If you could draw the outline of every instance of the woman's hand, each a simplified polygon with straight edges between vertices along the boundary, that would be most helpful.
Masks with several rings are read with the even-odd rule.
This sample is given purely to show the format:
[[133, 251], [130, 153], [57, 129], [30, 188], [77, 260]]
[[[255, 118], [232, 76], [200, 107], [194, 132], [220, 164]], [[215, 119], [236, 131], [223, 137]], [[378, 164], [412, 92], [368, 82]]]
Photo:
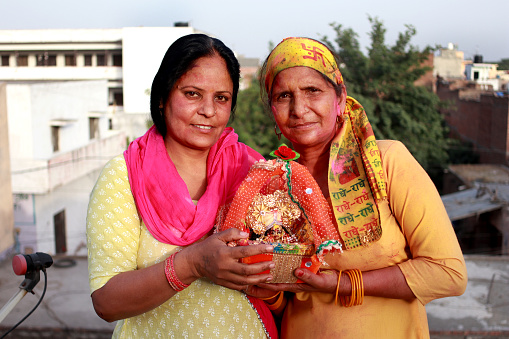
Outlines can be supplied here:
[[175, 268], [179, 276], [183, 282], [188, 283], [200, 277], [207, 277], [215, 283], [233, 289], [240, 290], [244, 290], [250, 285], [254, 285], [270, 281], [272, 277], [269, 273], [257, 274], [274, 268], [274, 263], [271, 261], [248, 264], [240, 263], [239, 259], [245, 257], [266, 253], [272, 253], [274, 247], [267, 245], [256, 245], [231, 247], [227, 245], [228, 242], [246, 238], [250, 235], [237, 229], [233, 228], [228, 230], [212, 235], [203, 241], [195, 244], [184, 249], [176, 256], [176, 260], [181, 256], [182, 261], [178, 260], [183, 265]]
[[[251, 296], [265, 300], [267, 300], [278, 295], [278, 292], [268, 289], [264, 288], [259, 285], [249, 285], [244, 291], [247, 295]], [[271, 284], [262, 284], [265, 285], [273, 285]]]
[[[374, 296], [386, 298], [409, 300], [414, 300], [416, 297], [408, 285], [404, 276], [399, 267], [397, 265], [375, 270], [362, 272], [363, 286], [365, 296]], [[274, 291], [307, 292], [319, 292], [336, 294], [337, 283], [338, 279], [338, 271], [334, 270], [325, 270], [315, 274], [305, 269], [299, 268], [294, 271], [295, 276], [305, 283], [295, 284], [270, 284], [262, 283], [257, 286]], [[338, 292], [338, 296], [351, 295], [352, 287], [349, 276], [343, 272]]]
[[334, 270], [319, 271], [317, 275], [306, 269], [299, 268], [294, 271], [294, 275], [299, 279], [303, 281], [303, 283], [293, 283], [271, 284], [263, 283], [258, 285], [259, 288], [264, 290], [279, 291], [287, 291], [296, 293], [299, 292], [312, 292], [335, 293], [338, 279], [338, 272]]

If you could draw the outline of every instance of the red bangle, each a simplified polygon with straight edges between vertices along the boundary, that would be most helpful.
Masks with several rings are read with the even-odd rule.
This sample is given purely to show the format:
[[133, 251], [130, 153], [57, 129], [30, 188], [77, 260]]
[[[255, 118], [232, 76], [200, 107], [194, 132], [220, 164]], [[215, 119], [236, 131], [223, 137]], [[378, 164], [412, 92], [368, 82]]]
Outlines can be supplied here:
[[181, 281], [177, 276], [174, 267], [174, 257], [176, 256], [177, 252], [175, 252], [165, 259], [165, 274], [168, 282], [172, 288], [173, 289], [178, 292], [183, 290], [189, 286]]

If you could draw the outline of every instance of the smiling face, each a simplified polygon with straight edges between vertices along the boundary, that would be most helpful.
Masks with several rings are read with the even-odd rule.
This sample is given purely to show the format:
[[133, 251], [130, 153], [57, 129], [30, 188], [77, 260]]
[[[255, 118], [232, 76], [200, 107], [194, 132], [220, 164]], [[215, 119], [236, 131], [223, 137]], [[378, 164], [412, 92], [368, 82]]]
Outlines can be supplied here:
[[206, 151], [216, 143], [226, 126], [230, 116], [233, 91], [233, 83], [228, 72], [225, 61], [215, 53], [213, 56], [202, 57], [196, 60], [191, 68], [178, 79], [170, 92], [164, 109], [167, 132], [165, 139], [166, 148], [182, 147]]
[[[275, 78], [270, 99], [272, 109], [276, 122], [284, 136], [291, 141], [294, 148], [298, 149], [303, 147], [322, 146], [328, 144], [336, 134], [336, 117], [340, 100], [337, 96], [333, 86], [320, 75], [316, 70], [306, 67], [293, 67], [281, 71]], [[342, 94], [341, 101], [345, 100], [346, 96]]]

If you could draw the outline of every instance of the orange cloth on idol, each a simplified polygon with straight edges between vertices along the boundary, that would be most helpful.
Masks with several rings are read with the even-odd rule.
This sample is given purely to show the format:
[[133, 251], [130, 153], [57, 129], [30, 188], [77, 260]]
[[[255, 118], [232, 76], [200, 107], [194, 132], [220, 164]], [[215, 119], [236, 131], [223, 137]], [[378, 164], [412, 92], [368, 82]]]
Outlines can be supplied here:
[[[252, 231], [266, 242], [290, 242], [313, 243], [318, 251], [322, 243], [332, 239], [338, 240], [339, 236], [331, 220], [332, 214], [327, 202], [321, 193], [319, 186], [306, 168], [294, 161], [279, 160], [259, 161], [252, 166], [247, 176], [241, 184], [231, 204], [226, 219], [221, 228], [223, 230], [235, 227], [248, 232]], [[309, 221], [308, 227], [300, 229], [292, 229], [295, 221], [300, 218]], [[282, 239], [275, 235], [270, 238], [264, 237], [266, 233], [274, 228], [283, 229]], [[289, 241], [285, 241], [287, 237]]]

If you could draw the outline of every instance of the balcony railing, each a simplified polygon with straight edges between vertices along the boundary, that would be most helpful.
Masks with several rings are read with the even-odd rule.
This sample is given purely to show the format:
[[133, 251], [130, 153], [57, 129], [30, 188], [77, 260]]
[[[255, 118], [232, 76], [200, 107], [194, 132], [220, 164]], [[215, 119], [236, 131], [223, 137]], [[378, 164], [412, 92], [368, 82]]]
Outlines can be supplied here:
[[59, 154], [47, 160], [21, 159], [17, 159], [11, 154], [12, 184], [13, 193], [24, 193], [43, 194], [53, 190], [57, 187], [64, 185], [93, 171], [102, 168], [106, 162], [115, 156], [120, 154], [125, 150], [126, 142], [126, 137], [124, 132], [115, 132], [115, 134], [99, 140], [94, 141], [83, 147], [64, 153]]

